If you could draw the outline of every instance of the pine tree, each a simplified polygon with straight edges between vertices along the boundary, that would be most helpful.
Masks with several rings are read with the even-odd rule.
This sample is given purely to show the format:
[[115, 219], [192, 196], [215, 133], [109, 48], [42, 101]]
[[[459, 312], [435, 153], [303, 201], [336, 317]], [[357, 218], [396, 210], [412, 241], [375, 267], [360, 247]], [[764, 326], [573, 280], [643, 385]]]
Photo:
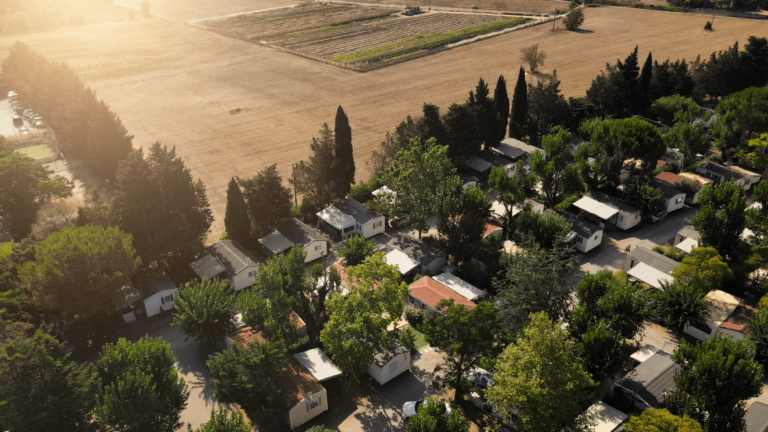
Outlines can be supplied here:
[[653, 62], [652, 57], [652, 53], [649, 52], [639, 77], [639, 84], [640, 100], [641, 106], [639, 107], [641, 112], [646, 111], [650, 103], [649, 94], [649, 90], [652, 77]]
[[[498, 144], [501, 140], [506, 129], [502, 124], [501, 116], [498, 112], [494, 101], [490, 96], [490, 91], [488, 85], [481, 77], [474, 92], [470, 91], [467, 105], [472, 111], [475, 118], [476, 127], [480, 141], [484, 144], [485, 150]], [[502, 136], [500, 140], [498, 136]]]
[[510, 116], [509, 127], [509, 137], [517, 139], [522, 139], [525, 134], [525, 123], [527, 116], [528, 107], [527, 92], [528, 91], [525, 76], [525, 71], [521, 65], [517, 82], [515, 87]]
[[334, 160], [332, 170], [335, 176], [334, 194], [338, 198], [344, 198], [349, 192], [352, 184], [355, 184], [355, 167], [352, 142], [352, 134], [348, 118], [340, 105], [337, 110], [335, 121], [335, 135]]
[[494, 102], [496, 110], [499, 114], [502, 127], [499, 141], [504, 139], [509, 121], [509, 116], [506, 114], [510, 112], [510, 101], [508, 95], [505, 79], [503, 75], [500, 75], [494, 92]]
[[112, 112], [104, 101], [99, 101], [95, 110], [91, 113], [88, 125], [87, 146], [87, 158], [96, 172], [108, 179], [113, 179], [117, 170], [119, 161], [125, 158], [132, 149], [132, 142], [133, 136], [128, 134], [127, 130], [117, 115]]
[[248, 244], [250, 240], [250, 236], [251, 224], [248, 213], [248, 209], [242, 193], [234, 177], [232, 177], [228, 185], [227, 196], [227, 204], [224, 222], [226, 231], [230, 238], [241, 244]]
[[238, 181], [244, 190], [244, 196], [247, 203], [253, 229], [253, 237], [257, 239], [267, 235], [279, 220], [290, 217], [291, 201], [292, 195], [289, 189], [283, 186], [283, 181], [277, 170], [277, 165], [273, 164], [261, 171], [253, 178]]

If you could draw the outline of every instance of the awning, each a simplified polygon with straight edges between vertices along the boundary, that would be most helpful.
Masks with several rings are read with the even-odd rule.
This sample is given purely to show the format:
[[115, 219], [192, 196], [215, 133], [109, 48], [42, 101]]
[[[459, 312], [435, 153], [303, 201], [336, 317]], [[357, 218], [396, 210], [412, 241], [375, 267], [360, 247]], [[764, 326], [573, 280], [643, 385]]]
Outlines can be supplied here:
[[639, 280], [658, 289], [662, 289], [661, 282], [673, 283], [674, 279], [673, 277], [646, 264], [641, 262], [626, 273], [630, 276]]
[[692, 238], [687, 238], [675, 246], [677, 249], [683, 252], [690, 254], [693, 248], [697, 248], [698, 246], [698, 241]]
[[648, 359], [660, 350], [652, 345], [647, 344], [629, 357], [641, 363]]
[[289, 249], [293, 246], [293, 243], [288, 239], [278, 232], [274, 232], [258, 240], [259, 242], [273, 254], [278, 254]]
[[593, 426], [595, 432], [612, 432], [627, 419], [628, 415], [602, 402], [598, 402], [590, 407], [588, 411], [590, 417], [594, 423]]
[[397, 266], [401, 274], [404, 275], [411, 271], [420, 265], [415, 261], [398, 249], [395, 249], [385, 255], [384, 259], [387, 264]]
[[467, 166], [478, 172], [483, 173], [490, 170], [493, 166], [492, 164], [484, 160], [474, 156], [470, 156], [466, 163]]
[[342, 230], [349, 227], [353, 227], [356, 222], [353, 217], [343, 212], [334, 206], [330, 205], [315, 215], [319, 218], [338, 230]]
[[573, 204], [573, 205], [602, 219], [607, 220], [617, 214], [618, 210], [612, 207], [585, 196]]

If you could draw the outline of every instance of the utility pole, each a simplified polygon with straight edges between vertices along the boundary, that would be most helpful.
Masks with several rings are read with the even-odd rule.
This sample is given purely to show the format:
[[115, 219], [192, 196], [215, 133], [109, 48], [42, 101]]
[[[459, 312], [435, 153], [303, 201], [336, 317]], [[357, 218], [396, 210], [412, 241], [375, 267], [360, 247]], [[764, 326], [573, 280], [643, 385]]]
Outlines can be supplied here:
[[292, 183], [294, 191], [294, 194], [295, 206], [298, 207], [296, 191], [295, 180], [295, 163], [292, 163], [292, 176], [294, 180]]
[[553, 17], [553, 27], [552, 31], [556, 30], [555, 29], [555, 25], [556, 23], [557, 13], [558, 12], [556, 9]]

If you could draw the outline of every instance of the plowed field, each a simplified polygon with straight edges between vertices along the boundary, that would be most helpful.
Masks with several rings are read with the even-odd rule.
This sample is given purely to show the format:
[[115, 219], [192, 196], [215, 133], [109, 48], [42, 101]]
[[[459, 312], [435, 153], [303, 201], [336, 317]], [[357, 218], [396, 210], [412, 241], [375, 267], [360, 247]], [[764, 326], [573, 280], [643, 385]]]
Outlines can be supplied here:
[[[123, 120], [138, 146], [147, 146], [158, 140], [176, 148], [196, 177], [204, 180], [217, 221], [210, 239], [217, 238], [223, 228], [227, 183], [232, 176], [249, 177], [274, 162], [283, 176], [290, 175], [291, 163], [309, 157], [311, 138], [325, 121], [332, 125], [337, 106], [341, 104], [351, 121], [358, 179], [368, 178], [366, 161], [385, 135], [409, 114], [418, 115], [424, 102], [436, 103], [445, 111], [451, 103], [463, 102], [481, 75], [493, 86], [501, 73], [507, 77], [510, 95], [519, 65], [520, 48], [536, 43], [548, 54], [542, 73], [551, 73], [556, 68], [564, 96], [583, 96], [592, 80], [606, 64], [624, 58], [638, 43], [642, 60], [651, 50], [655, 60], [706, 57], [713, 51], [721, 50], [738, 41], [743, 45], [749, 36], [768, 34], [768, 22], [717, 17], [714, 33], [702, 30], [707, 17], [620, 8], [589, 8], [582, 32], [551, 31], [551, 26], [537, 26], [363, 74], [334, 67], [266, 47], [156, 18], [68, 28], [48, 33], [0, 38], [0, 61], [8, 52], [8, 47], [18, 39], [51, 59], [67, 62]], [[264, 9], [280, 3], [248, 3], [251, 10]], [[211, 7], [223, 13], [221, 0]]]

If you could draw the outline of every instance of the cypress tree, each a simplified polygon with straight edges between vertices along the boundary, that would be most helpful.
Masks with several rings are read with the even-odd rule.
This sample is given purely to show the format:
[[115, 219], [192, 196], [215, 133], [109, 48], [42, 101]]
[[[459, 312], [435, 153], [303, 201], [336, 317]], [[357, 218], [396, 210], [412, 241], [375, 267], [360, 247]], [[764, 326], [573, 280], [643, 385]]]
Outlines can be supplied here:
[[524, 136], [525, 126], [525, 121], [527, 117], [528, 106], [527, 93], [527, 84], [525, 78], [525, 73], [523, 68], [521, 65], [518, 77], [517, 83], [515, 87], [511, 110], [509, 126], [509, 136], [512, 138], [520, 139]]
[[227, 204], [224, 222], [226, 231], [229, 237], [241, 244], [248, 244], [250, 239], [250, 234], [251, 226], [246, 203], [241, 190], [233, 176], [228, 184], [227, 197]]
[[640, 107], [642, 111], [645, 111], [648, 107], [650, 101], [648, 96], [649, 92], [650, 85], [652, 77], [652, 73], [653, 65], [652, 55], [649, 51], [649, 53], [642, 69], [639, 78], [639, 83], [640, 99], [642, 106]]
[[349, 193], [352, 184], [355, 184], [355, 166], [353, 154], [352, 139], [352, 134], [348, 119], [342, 107], [340, 105], [337, 110], [335, 121], [335, 136], [334, 161], [332, 169], [335, 179], [334, 195], [339, 198], [345, 197]]
[[104, 101], [99, 101], [95, 110], [91, 112], [91, 118], [88, 124], [87, 143], [87, 158], [96, 172], [106, 178], [113, 179], [118, 168], [118, 163], [125, 158], [132, 150], [132, 135], [130, 135], [118, 116], [112, 112]]
[[499, 114], [501, 118], [501, 128], [502, 133], [499, 135], [503, 141], [509, 120], [507, 113], [510, 113], [510, 101], [509, 99], [504, 76], [500, 74], [494, 93], [494, 103], [496, 107], [496, 110]]

